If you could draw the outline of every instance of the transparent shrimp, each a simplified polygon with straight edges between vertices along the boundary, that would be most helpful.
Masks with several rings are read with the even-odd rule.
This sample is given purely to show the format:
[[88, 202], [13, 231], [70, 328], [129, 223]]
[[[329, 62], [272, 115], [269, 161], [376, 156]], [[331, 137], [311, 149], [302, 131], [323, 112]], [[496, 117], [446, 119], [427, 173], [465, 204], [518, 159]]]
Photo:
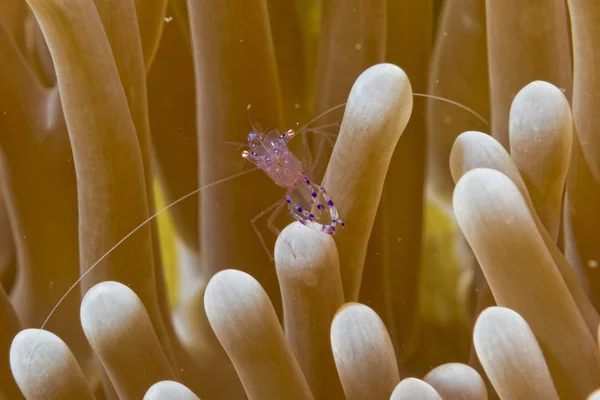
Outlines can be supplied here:
[[[274, 225], [274, 221], [281, 211], [283, 205], [287, 202], [289, 214], [295, 219], [309, 228], [331, 235], [335, 235], [337, 226], [345, 227], [345, 223], [341, 219], [332, 199], [327, 193], [325, 188], [312, 182], [308, 177], [316, 165], [324, 142], [320, 141], [316, 158], [313, 163], [309, 147], [306, 143], [305, 132], [311, 132], [319, 134], [333, 146], [332, 136], [336, 136], [321, 130], [333, 126], [339, 126], [339, 124], [331, 124], [316, 128], [307, 129], [311, 123], [326, 114], [345, 105], [344, 103], [321, 114], [300, 128], [305, 144], [305, 149], [310, 167], [305, 171], [301, 161], [289, 148], [287, 143], [298, 134], [291, 129], [281, 135], [277, 129], [265, 134], [257, 131], [253, 125], [253, 131], [248, 134], [248, 148], [242, 152], [242, 157], [251, 162], [268, 175], [277, 185], [286, 189], [286, 196], [261, 212], [251, 220], [252, 227], [259, 239], [262, 246], [272, 262], [273, 257], [256, 224], [257, 219], [274, 210], [267, 221], [267, 226], [277, 236], [281, 231]], [[472, 109], [452, 100], [440, 98], [432, 95], [413, 93], [414, 97], [422, 97], [440, 100], [457, 106], [469, 112], [487, 125], [487, 121]], [[308, 189], [311, 205], [306, 208], [292, 200], [292, 194], [303, 189]], [[328, 214], [328, 221], [323, 221], [324, 214]], [[317, 211], [311, 213], [311, 208]]]
[[[288, 154], [286, 158], [271, 159], [267, 162], [264, 158], [269, 152], [264, 148], [257, 145], [268, 144], [267, 139], [278, 139], [278, 145], [269, 150], [274, 152], [275, 148], [284, 149], [290, 153], [287, 143], [294, 137], [300, 135], [306, 140], [306, 132], [313, 132], [321, 135], [333, 145], [332, 137], [337, 136], [320, 130], [326, 127], [309, 128], [314, 122], [325, 115], [347, 105], [343, 103], [320, 114], [304, 125], [296, 132], [288, 131], [283, 136], [274, 131], [262, 137], [248, 135], [248, 160], [254, 162], [257, 166], [211, 183], [200, 187], [188, 193], [168, 204], [147, 218], [111, 247], [78, 278], [67, 290], [54, 306], [39, 329], [44, 329], [58, 308], [83, 279], [122, 244], [147, 224], [155, 219], [160, 215], [185, 200], [205, 190], [255, 171], [263, 170], [273, 179], [275, 183], [287, 189], [286, 196], [263, 211], [251, 220], [251, 224], [269, 255], [270, 253], [255, 224], [257, 220], [273, 210], [267, 224], [272, 231], [278, 235], [279, 231], [274, 225], [273, 221], [286, 203], [293, 217], [310, 228], [319, 230], [327, 234], [334, 234], [336, 225], [345, 226], [339, 216], [332, 199], [328, 196], [324, 188], [311, 182], [303, 173], [296, 177], [292, 172], [303, 171], [299, 160], [294, 154]], [[320, 224], [315, 216], [310, 211], [300, 207], [292, 200], [290, 190], [293, 192], [296, 187], [301, 187], [303, 182], [310, 191], [311, 202], [317, 209], [316, 213], [320, 215], [328, 210], [331, 224]], [[426, 94], [413, 93], [413, 96], [430, 98], [452, 104], [467, 111], [485, 124], [490, 125], [483, 117], [470, 108], [454, 101], [440, 97]], [[283, 168], [279, 163], [283, 160], [293, 163], [288, 170], [277, 172], [277, 168]], [[322, 149], [320, 145], [316, 156], [308, 171], [310, 171], [318, 161]], [[314, 191], [318, 196], [311, 195]], [[256, 154], [252, 154], [252, 148]]]
[[[288, 147], [287, 142], [297, 134], [291, 129], [281, 135], [276, 129], [267, 134], [254, 131], [248, 134], [248, 145], [249, 149], [242, 152], [242, 157], [253, 163], [267, 174], [277, 185], [286, 189], [286, 196], [268, 209], [277, 208], [269, 220], [269, 228], [274, 229], [272, 221], [281, 209], [280, 205], [284, 200], [288, 205], [288, 210], [291, 216], [307, 227], [331, 235], [335, 234], [337, 226], [345, 227], [344, 222], [339, 218], [339, 214], [331, 198], [323, 187], [311, 182], [300, 161]], [[303, 188], [309, 191], [311, 206], [316, 209], [314, 214], [308, 208], [304, 208], [292, 199], [293, 192]], [[258, 235], [265, 250], [270, 254], [266, 245], [255, 224], [256, 219], [264, 214], [261, 213], [251, 221], [255, 230]], [[327, 209], [329, 217], [327, 222], [322, 220]], [[275, 227], [275, 234], [279, 233]]]

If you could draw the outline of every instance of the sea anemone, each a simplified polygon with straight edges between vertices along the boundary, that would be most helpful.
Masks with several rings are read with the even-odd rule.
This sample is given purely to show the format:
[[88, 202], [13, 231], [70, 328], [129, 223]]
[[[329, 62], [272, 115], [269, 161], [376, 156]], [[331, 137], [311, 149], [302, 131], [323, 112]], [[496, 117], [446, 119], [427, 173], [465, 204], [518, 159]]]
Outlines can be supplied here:
[[[463, 0], [445, 1], [375, 0], [221, 0], [0, 0], [0, 397], [8, 399], [419, 399], [600, 399], [600, 353], [597, 342], [600, 298], [600, 144], [596, 111], [600, 104], [600, 4], [591, 0]], [[304, 164], [300, 183], [316, 188], [286, 213], [285, 192], [236, 151], [249, 133], [291, 129], [289, 146]], [[316, 223], [334, 203], [327, 229], [311, 229]]]

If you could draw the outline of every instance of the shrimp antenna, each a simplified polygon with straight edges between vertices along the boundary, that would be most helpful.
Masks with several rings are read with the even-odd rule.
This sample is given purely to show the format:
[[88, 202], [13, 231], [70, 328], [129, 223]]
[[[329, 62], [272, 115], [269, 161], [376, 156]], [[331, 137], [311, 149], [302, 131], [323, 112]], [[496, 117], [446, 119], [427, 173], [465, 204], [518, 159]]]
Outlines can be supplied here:
[[59, 300], [53, 308], [43, 323], [40, 329], [44, 329], [47, 324], [54, 313], [64, 300], [72, 291], [92, 270], [118, 247], [130, 237], [148, 223], [164, 212], [176, 205], [201, 191], [241, 176], [260, 169], [261, 168], [255, 167], [254, 168], [244, 171], [235, 174], [200, 187], [190, 192], [162, 208], [147, 218], [133, 229], [113, 246], [81, 275], [74, 284], [72, 284], [63, 296]]
[[251, 110], [251, 104], [248, 104], [246, 108], [249, 122], [254, 132], [258, 132], [258, 130], [255, 126], [252, 118], [250, 108]]
[[313, 123], [331, 112], [343, 107], [348, 103], [344, 102], [325, 111], [315, 117], [301, 127], [297, 132], [301, 132], [308, 127]]
[[244, 147], [249, 146], [245, 143], [238, 142], [232, 141], [226, 141], [222, 143], [229, 145], [233, 145], [238, 146], [237, 150], [238, 150]]
[[[421, 97], [436, 100], [450, 104], [458, 107], [468, 112], [474, 116], [486, 125], [489, 126], [489, 122], [482, 116], [473, 109], [458, 102], [453, 100], [434, 95], [429, 94], [417, 93], [412, 93], [414, 97]], [[301, 132], [305, 129], [308, 128], [311, 124], [333, 111], [345, 106], [348, 102], [344, 102], [325, 111], [315, 117], [301, 127], [297, 132]]]
[[486, 125], [489, 126], [489, 122], [483, 117], [478, 113], [472, 109], [456, 101], [433, 95], [417, 93], [413, 93], [413, 96], [427, 98], [436, 100], [444, 102], [450, 104], [454, 105], [472, 114], [473, 115]]

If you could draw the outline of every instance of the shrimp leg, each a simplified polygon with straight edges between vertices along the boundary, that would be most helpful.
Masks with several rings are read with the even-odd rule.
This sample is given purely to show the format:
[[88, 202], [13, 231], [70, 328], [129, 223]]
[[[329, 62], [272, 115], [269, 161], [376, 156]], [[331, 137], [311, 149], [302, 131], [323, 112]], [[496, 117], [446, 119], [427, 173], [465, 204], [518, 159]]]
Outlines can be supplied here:
[[272, 232], [276, 234], [277, 236], [279, 235], [281, 231], [275, 226], [274, 221], [279, 215], [285, 203], [283, 199], [279, 201], [279, 205], [278, 206], [268, 219], [267, 221], [267, 225]]
[[339, 218], [339, 214], [331, 198], [327, 193], [324, 187], [318, 185], [313, 183], [309, 184], [318, 190], [323, 196], [326, 202], [326, 204], [329, 209], [331, 217], [332, 223], [334, 226], [339, 223], [342, 228], [345, 227], [345, 223]]
[[[311, 196], [312, 202], [317, 208], [319, 215], [328, 207], [331, 218], [331, 224], [322, 224], [317, 221], [317, 217], [309, 211], [304, 209], [299, 205], [291, 200], [290, 194], [286, 195], [285, 200], [288, 204], [288, 208], [290, 215], [307, 227], [320, 231], [327, 234], [335, 234], [336, 226], [338, 224], [343, 227], [345, 226], [344, 222], [339, 218], [338, 212], [333, 203], [332, 199], [328, 196], [323, 187], [311, 183], [309, 179], [305, 177], [304, 180], [311, 191]], [[322, 195], [326, 202], [326, 206], [317, 200], [319, 193]]]
[[[261, 212], [251, 219], [251, 225], [253, 229], [258, 237], [263, 248], [268, 255], [271, 261], [273, 260], [273, 256], [269, 250], [267, 246], [261, 233], [256, 225], [256, 221], [263, 216], [268, 213], [275, 208], [283, 204], [283, 200], [279, 200]], [[269, 226], [271, 229], [271, 225], [275, 228], [271, 221]], [[268, 219], [271, 220], [271, 218]]]

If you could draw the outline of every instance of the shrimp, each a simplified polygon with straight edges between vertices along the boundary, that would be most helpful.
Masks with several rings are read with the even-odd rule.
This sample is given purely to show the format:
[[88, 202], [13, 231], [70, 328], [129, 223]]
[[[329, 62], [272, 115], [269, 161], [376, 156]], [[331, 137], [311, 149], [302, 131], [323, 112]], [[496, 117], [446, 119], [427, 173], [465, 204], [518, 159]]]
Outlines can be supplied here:
[[[287, 190], [285, 197], [270, 207], [269, 211], [273, 208], [277, 209], [269, 219], [269, 226], [278, 236], [279, 232], [271, 222], [278, 214], [284, 201], [288, 204], [288, 209], [291, 216], [307, 227], [331, 235], [335, 234], [337, 226], [345, 227], [344, 223], [340, 218], [333, 201], [324, 188], [310, 181], [303, 168], [301, 161], [293, 154], [286, 144], [297, 134], [291, 129], [281, 135], [276, 129], [267, 134], [253, 131], [248, 134], [248, 145], [249, 149], [242, 152], [242, 157], [251, 162], [266, 173], [277, 185]], [[311, 202], [316, 209], [317, 216], [292, 200], [293, 192], [303, 187], [309, 189]], [[259, 236], [261, 243], [272, 259], [271, 255], [255, 224], [256, 219], [264, 214], [261, 213], [251, 221], [253, 228]], [[325, 210], [329, 210], [330, 224], [320, 223]]]
[[[291, 129], [281, 135], [277, 129], [265, 134], [257, 131], [253, 125], [253, 131], [248, 134], [248, 148], [242, 152], [242, 157], [255, 165], [269, 176], [277, 185], [286, 189], [285, 197], [270, 206], [254, 217], [250, 222], [264, 249], [272, 262], [273, 256], [267, 246], [256, 224], [258, 219], [275, 209], [267, 221], [267, 226], [277, 237], [281, 231], [274, 225], [274, 220], [279, 214], [283, 205], [287, 203], [289, 214], [302, 224], [312, 229], [331, 235], [335, 235], [337, 226], [344, 228], [345, 224], [341, 219], [332, 199], [327, 193], [325, 188], [312, 182], [308, 177], [318, 162], [323, 142], [321, 141], [317, 155], [313, 163], [311, 154], [305, 138], [305, 148], [307, 152], [310, 168], [305, 172], [301, 161], [289, 148], [287, 143], [298, 134]], [[308, 188], [312, 207], [316, 208], [316, 215], [292, 200], [292, 194], [302, 188]], [[452, 100], [441, 98], [433, 95], [413, 93], [413, 96], [440, 100], [456, 106], [465, 110], [487, 125], [488, 123], [483, 117], [470, 108]], [[330, 112], [345, 105], [345, 102], [319, 115], [298, 130], [304, 135], [308, 126], [318, 119]], [[333, 145], [329, 134], [320, 130], [338, 124], [331, 124], [323, 127], [307, 130], [321, 135]], [[330, 224], [323, 224], [322, 218], [328, 209]]]

